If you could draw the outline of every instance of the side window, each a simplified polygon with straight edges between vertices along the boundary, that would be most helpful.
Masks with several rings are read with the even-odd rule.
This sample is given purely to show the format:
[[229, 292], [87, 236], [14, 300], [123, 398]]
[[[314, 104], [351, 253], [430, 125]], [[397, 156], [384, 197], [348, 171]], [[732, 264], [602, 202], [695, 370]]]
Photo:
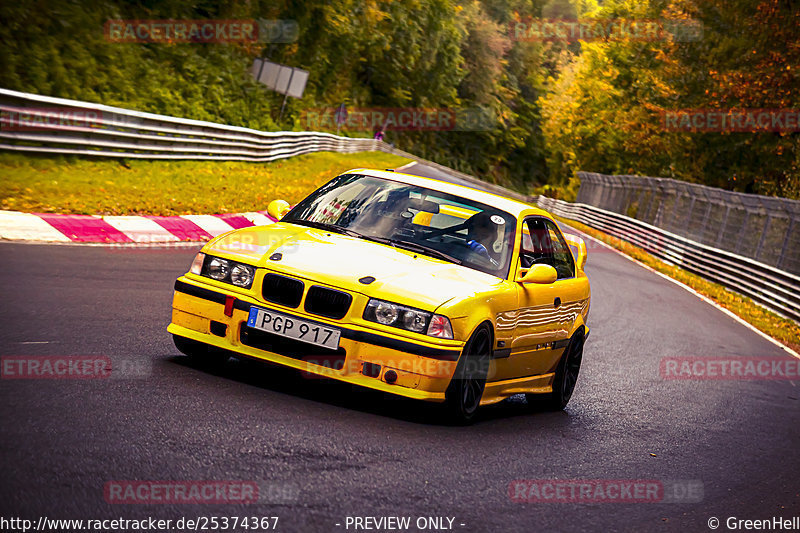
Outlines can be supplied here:
[[551, 220], [545, 220], [549, 235], [549, 240], [552, 246], [552, 250], [554, 261], [554, 266], [558, 274], [558, 279], [574, 277], [575, 273], [574, 261], [572, 253], [558, 227]]
[[535, 264], [547, 264], [554, 265], [550, 242], [549, 233], [542, 218], [530, 218], [526, 222], [523, 228], [523, 234], [521, 256], [522, 268], [529, 268]]
[[522, 268], [528, 268], [535, 264], [547, 264], [552, 266], [556, 269], [559, 279], [574, 277], [574, 264], [572, 254], [563, 237], [555, 224], [545, 218], [535, 217], [527, 220], [523, 232], [521, 255]]
[[530, 268], [536, 261], [536, 256], [534, 250], [533, 239], [530, 228], [532, 221], [528, 220], [522, 226], [522, 240], [520, 252], [521, 268]]

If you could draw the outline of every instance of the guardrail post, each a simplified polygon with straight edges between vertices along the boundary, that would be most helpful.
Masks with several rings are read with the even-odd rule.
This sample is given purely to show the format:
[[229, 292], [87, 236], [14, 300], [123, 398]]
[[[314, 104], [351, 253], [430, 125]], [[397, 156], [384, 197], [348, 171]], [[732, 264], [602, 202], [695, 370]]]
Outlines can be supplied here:
[[691, 221], [694, 208], [696, 200], [696, 196], [692, 196], [690, 202], [689, 208], [686, 217], [686, 222], [683, 227], [685, 228], [685, 234], [690, 236]]
[[586, 193], [588, 189], [587, 184], [583, 177], [579, 172], [578, 177], [580, 181], [579, 189], [576, 196], [576, 202], [581, 203], [586, 203], [584, 200]]
[[791, 217], [784, 239], [782, 247], [777, 263], [777, 268], [783, 268], [783, 264], [785, 260], [790, 238], [796, 224], [797, 220], [795, 217]]
[[680, 201], [683, 196], [683, 191], [676, 191], [674, 207], [671, 211], [671, 217], [665, 221], [665, 228], [668, 224], [671, 230], [681, 226], [678, 224], [679, 215], [679, 211]]
[[712, 208], [714, 204], [709, 200], [707, 200], [707, 205], [703, 217], [700, 230], [700, 242], [706, 242], [705, 236], [705, 232]]
[[728, 218], [731, 209], [731, 205], [727, 205], [723, 219], [719, 227], [718, 234], [715, 244], [716, 247], [719, 247], [721, 243], [724, 236]]
[[772, 219], [772, 215], [768, 214], [758, 243], [756, 251], [753, 257], [756, 259], [759, 259], [762, 250]]
[[625, 193], [623, 197], [622, 207], [621, 205], [620, 213], [627, 214], [632, 204], [632, 199], [635, 194], [635, 187], [629, 180], [625, 185]]
[[650, 193], [650, 198], [648, 202], [646, 213], [646, 218], [641, 219], [651, 223], [654, 222], [653, 208], [657, 201], [661, 202], [660, 201], [661, 196], [660, 194], [660, 190], [657, 185], [655, 187], [651, 187], [649, 191]]
[[644, 186], [641, 186], [639, 194], [636, 200], [636, 219], [642, 220], [643, 207], [643, 203], [644, 197], [648, 189]]
[[601, 193], [600, 198], [598, 203], [600, 208], [608, 208], [606, 201], [607, 197], [611, 195], [612, 188], [613, 187], [610, 186], [601, 188]]
[[746, 210], [745, 212], [745, 216], [738, 235], [736, 244], [734, 250], [736, 254], [740, 253], [742, 243], [746, 231], [750, 216], [750, 212]]

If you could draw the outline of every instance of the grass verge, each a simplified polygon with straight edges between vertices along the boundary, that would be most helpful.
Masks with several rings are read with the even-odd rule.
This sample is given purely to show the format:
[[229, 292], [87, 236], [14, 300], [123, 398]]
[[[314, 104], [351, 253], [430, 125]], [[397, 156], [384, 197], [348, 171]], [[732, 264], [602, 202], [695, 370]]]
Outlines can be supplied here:
[[758, 329], [800, 353], [800, 324], [788, 319], [783, 318], [761, 306], [748, 297], [735, 293], [718, 284], [714, 283], [680, 268], [668, 264], [656, 258], [639, 247], [573, 220], [561, 217], [555, 217], [560, 221], [605, 243], [661, 273], [681, 282], [727, 309]]
[[393, 168], [409, 163], [408, 159], [380, 152], [367, 152], [348, 154], [320, 152], [267, 163], [203, 161], [162, 161], [95, 159], [85, 159], [73, 157], [41, 157], [7, 153], [0, 154], [0, 209], [28, 212], [113, 215], [134, 215], [139, 214], [162, 215], [233, 213], [265, 209], [271, 200], [280, 198], [294, 204], [339, 173], [356, 167]]

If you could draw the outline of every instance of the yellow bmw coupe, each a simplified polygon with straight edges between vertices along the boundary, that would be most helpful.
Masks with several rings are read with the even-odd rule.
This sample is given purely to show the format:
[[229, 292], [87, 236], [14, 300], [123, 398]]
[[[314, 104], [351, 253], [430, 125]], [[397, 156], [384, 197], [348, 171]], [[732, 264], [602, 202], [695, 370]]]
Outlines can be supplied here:
[[179, 351], [206, 362], [225, 360], [231, 355], [258, 359], [409, 398], [445, 403], [455, 421], [470, 422], [479, 407], [523, 392], [531, 403], [555, 410], [564, 408], [573, 392], [581, 364], [590, 300], [590, 285], [585, 272], [586, 244], [576, 236], [562, 233], [549, 214], [530, 205], [455, 184], [391, 171], [356, 169], [336, 177], [293, 207], [278, 199], [267, 207], [278, 223], [236, 230], [214, 238], [197, 254], [188, 273], [176, 280], [171, 323], [168, 328]]

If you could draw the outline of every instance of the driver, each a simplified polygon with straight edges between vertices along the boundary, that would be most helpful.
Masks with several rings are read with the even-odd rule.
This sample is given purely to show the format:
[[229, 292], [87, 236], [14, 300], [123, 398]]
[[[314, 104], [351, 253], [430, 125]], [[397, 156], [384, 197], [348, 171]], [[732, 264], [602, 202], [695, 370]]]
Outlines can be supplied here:
[[465, 223], [467, 230], [467, 246], [475, 252], [492, 262], [493, 265], [498, 266], [500, 265], [493, 257], [492, 250], [498, 234], [498, 225], [493, 219], [491, 215], [485, 212], [479, 212], [469, 218]]

